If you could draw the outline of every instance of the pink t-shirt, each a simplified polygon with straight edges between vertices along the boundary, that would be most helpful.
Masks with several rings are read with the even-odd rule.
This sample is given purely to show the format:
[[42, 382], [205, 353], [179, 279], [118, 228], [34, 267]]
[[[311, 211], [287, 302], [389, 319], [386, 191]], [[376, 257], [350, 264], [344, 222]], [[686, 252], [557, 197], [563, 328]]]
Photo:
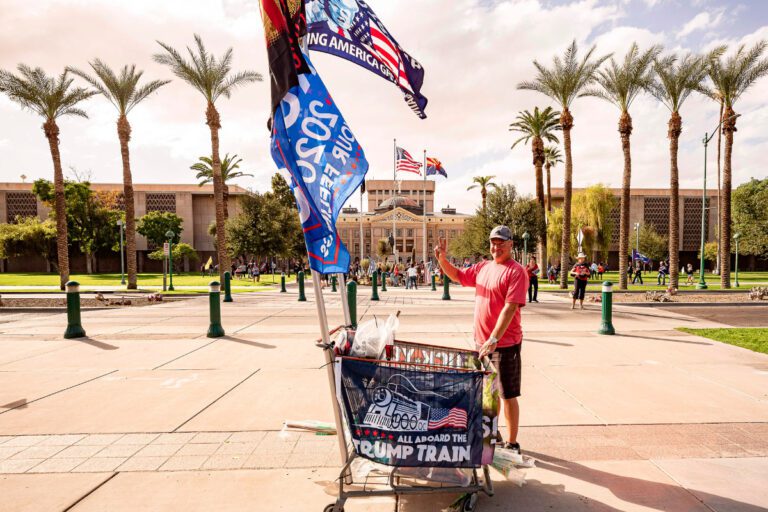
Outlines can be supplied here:
[[499, 316], [505, 304], [511, 303], [519, 305], [506, 332], [499, 338], [497, 347], [506, 347], [522, 343], [521, 313], [519, 308], [525, 306], [529, 280], [525, 268], [514, 260], [510, 259], [506, 262], [499, 264], [493, 261], [483, 261], [468, 268], [460, 269], [460, 282], [462, 286], [476, 287], [474, 318], [475, 322], [474, 336], [476, 343], [482, 344], [489, 338], [495, 327]]

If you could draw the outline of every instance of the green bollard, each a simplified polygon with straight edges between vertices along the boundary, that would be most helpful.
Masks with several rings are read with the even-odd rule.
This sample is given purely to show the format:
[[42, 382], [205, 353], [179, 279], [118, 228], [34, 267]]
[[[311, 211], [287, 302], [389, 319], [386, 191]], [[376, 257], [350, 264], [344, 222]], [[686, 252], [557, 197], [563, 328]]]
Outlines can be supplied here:
[[431, 277], [431, 291], [436, 291], [436, 275], [433, 273]]
[[337, 292], [337, 277], [335, 274], [331, 276], [332, 292]]
[[377, 275], [378, 273], [374, 271], [372, 275], [372, 294], [370, 300], [373, 301], [379, 301], [378, 289], [377, 280]]
[[212, 281], [209, 285], [209, 298], [210, 320], [209, 328], [207, 333], [207, 337], [212, 338], [222, 337], [226, 334], [221, 323], [220, 287], [220, 283], [217, 281]]
[[299, 290], [299, 294], [298, 301], [301, 302], [307, 301], [305, 294], [304, 285], [304, 271], [302, 270], [298, 272], [297, 277], [298, 286]]
[[615, 335], [615, 330], [612, 324], [612, 283], [608, 281], [605, 281], [602, 286], [602, 323], [598, 333], [604, 335]]
[[280, 291], [281, 293], [285, 293], [287, 292], [286, 287], [286, 277], [284, 272], [282, 272], [281, 275], [281, 287]]
[[357, 327], [357, 310], [356, 306], [357, 288], [357, 283], [354, 281], [350, 281], [347, 285], [347, 295], [350, 317], [350, 322], [352, 327], [355, 328]]
[[224, 293], [225, 291], [223, 302], [234, 302], [231, 294], [231, 275], [229, 271], [224, 272]]
[[65, 284], [66, 293], [67, 313], [68, 324], [63, 337], [67, 339], [85, 337], [86, 334], [81, 324], [80, 295], [79, 283], [75, 281], [70, 281]]
[[382, 284], [381, 291], [383, 292], [387, 291], [386, 284], [386, 273], [384, 272], [383, 271], [381, 275], [382, 277]]
[[447, 275], [443, 275], [443, 293], [442, 300], [451, 300], [450, 294], [449, 293], [449, 289], [450, 281]]

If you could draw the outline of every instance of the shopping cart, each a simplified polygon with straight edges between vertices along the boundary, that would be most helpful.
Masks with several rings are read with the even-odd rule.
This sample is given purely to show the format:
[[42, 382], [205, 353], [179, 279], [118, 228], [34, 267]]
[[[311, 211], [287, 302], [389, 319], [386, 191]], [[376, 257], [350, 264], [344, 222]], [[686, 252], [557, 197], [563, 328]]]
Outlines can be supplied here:
[[[401, 496], [444, 493], [461, 495], [461, 510], [474, 511], [480, 491], [491, 497], [494, 492], [489, 470], [496, 438], [495, 414], [483, 410], [483, 382], [491, 368], [487, 360], [480, 362], [477, 352], [398, 340], [388, 347], [385, 356], [378, 360], [357, 358], [344, 355], [330, 338], [343, 327], [338, 327], [316, 343], [323, 349], [328, 366], [342, 465], [338, 480], [338, 499], [324, 508], [324, 512], [342, 512], [347, 499], [386, 496], [395, 497], [395, 511], [399, 510]], [[365, 472], [354, 471], [364, 459], [374, 462]]]

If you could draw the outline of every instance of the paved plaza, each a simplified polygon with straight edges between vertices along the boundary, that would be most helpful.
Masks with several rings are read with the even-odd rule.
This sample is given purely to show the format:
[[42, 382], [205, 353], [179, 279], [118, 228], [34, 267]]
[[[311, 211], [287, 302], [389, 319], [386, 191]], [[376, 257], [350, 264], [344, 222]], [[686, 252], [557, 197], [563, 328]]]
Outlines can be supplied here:
[[[295, 287], [285, 293], [267, 292], [235, 295], [235, 303], [221, 305], [226, 338], [207, 339], [208, 297], [191, 298], [147, 307], [82, 312], [87, 339], [63, 340], [66, 314], [0, 313], [0, 511], [233, 511], [256, 510], [319, 511], [332, 501], [340, 464], [336, 437], [281, 431], [284, 419], [334, 420], [322, 352], [313, 345], [319, 334], [314, 297], [308, 292], [308, 302], [298, 303]], [[687, 317], [678, 309], [615, 307], [616, 336], [599, 336], [600, 305], [588, 305], [586, 311], [571, 311], [568, 299], [544, 292], [539, 303], [524, 307], [523, 389], [520, 443], [537, 461], [537, 467], [525, 470], [526, 484], [520, 487], [495, 473], [496, 496], [481, 498], [479, 510], [530, 511], [756, 511], [768, 508], [768, 356], [675, 331], [674, 327], [721, 327], [702, 313]], [[458, 347], [471, 346], [473, 289], [451, 288], [452, 301], [442, 301], [440, 291], [391, 289], [377, 302], [368, 301], [369, 288], [362, 288], [358, 311], [363, 320], [401, 311], [399, 338]], [[408, 511], [440, 511], [452, 498], [406, 499], [401, 508]], [[346, 511], [393, 510], [390, 498], [347, 501]], [[340, 296], [325, 290], [330, 326], [342, 323]]]

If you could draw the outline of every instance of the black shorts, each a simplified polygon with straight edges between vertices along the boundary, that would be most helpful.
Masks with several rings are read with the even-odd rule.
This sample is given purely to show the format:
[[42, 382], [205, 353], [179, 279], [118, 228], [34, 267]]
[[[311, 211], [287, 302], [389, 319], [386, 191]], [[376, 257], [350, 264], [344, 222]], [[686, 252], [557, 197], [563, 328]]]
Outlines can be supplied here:
[[502, 399], [518, 398], [521, 394], [521, 344], [511, 346], [500, 348], [493, 352], [491, 359], [499, 374], [500, 394]]
[[575, 299], [584, 300], [585, 296], [585, 293], [587, 285], [587, 280], [575, 279], [574, 284], [574, 288], [572, 297]]

